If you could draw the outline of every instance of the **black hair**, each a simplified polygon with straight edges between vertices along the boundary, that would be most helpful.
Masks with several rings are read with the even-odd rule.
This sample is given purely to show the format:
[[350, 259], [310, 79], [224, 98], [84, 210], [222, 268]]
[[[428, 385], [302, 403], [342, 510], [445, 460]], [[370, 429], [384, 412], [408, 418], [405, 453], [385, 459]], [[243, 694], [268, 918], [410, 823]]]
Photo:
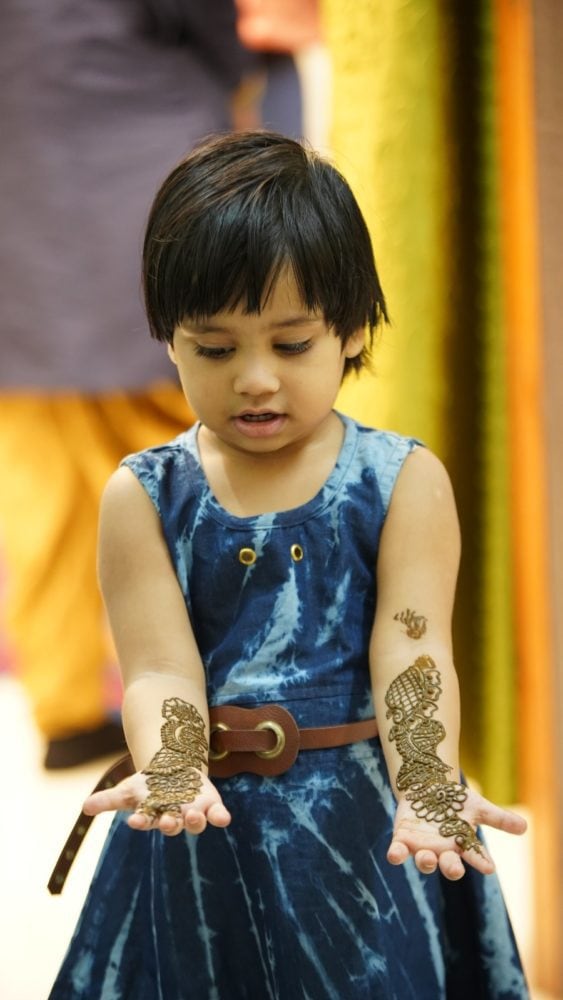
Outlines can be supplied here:
[[359, 369], [367, 360], [377, 324], [388, 318], [367, 226], [350, 188], [340, 173], [326, 160], [294, 140], [270, 131], [229, 133], [211, 138], [198, 145], [170, 174], [157, 193], [148, 218], [143, 251], [143, 290], [151, 335], [159, 341], [172, 342], [175, 329], [185, 318], [201, 319], [242, 305], [248, 313], [260, 313], [282, 269], [290, 267], [307, 310], [319, 310], [343, 344], [360, 328], [368, 328], [368, 343], [360, 356], [346, 360], [345, 373], [351, 368]]

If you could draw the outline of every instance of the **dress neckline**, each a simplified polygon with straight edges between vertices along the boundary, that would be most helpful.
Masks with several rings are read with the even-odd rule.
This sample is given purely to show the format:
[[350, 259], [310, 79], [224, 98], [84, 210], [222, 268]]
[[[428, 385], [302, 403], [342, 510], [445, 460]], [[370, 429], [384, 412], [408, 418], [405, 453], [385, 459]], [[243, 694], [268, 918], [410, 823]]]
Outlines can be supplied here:
[[201, 422], [196, 422], [184, 435], [184, 445], [195, 460], [200, 474], [203, 491], [203, 502], [209, 515], [216, 521], [233, 529], [268, 529], [298, 524], [322, 512], [335, 496], [345, 478], [355, 450], [357, 441], [357, 430], [355, 422], [340, 412], [334, 411], [344, 425], [344, 436], [334, 465], [326, 480], [314, 496], [304, 504], [286, 510], [267, 512], [250, 516], [240, 517], [230, 512], [220, 504], [210, 488], [201, 460], [197, 438]]

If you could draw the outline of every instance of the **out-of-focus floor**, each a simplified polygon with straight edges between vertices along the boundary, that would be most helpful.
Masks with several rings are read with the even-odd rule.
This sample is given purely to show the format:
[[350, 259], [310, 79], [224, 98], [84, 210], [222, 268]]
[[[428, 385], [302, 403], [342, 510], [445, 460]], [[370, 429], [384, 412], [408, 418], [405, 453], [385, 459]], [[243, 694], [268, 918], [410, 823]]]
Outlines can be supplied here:
[[[79, 854], [62, 895], [51, 898], [46, 887], [49, 874], [85, 796], [97, 781], [106, 763], [102, 761], [70, 771], [46, 773], [41, 766], [42, 746], [29, 715], [26, 701], [17, 682], [3, 675], [0, 679], [0, 740], [2, 819], [0, 826], [1, 899], [0, 906], [0, 997], [4, 1000], [45, 1000], [73, 929], [110, 820], [110, 816], [96, 818]], [[488, 841], [496, 861], [524, 962], [529, 960], [530, 922], [532, 892], [530, 855], [531, 833], [520, 839], [489, 832]], [[556, 1000], [536, 991], [533, 1000]]]

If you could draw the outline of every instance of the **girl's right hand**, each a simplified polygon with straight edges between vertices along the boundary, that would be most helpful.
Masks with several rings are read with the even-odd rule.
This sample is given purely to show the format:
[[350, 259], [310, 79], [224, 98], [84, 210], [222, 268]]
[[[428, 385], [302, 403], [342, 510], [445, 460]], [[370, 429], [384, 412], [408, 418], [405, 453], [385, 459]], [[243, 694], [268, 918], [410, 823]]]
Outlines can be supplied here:
[[195, 835], [202, 833], [206, 828], [208, 823], [217, 827], [227, 827], [231, 821], [231, 816], [223, 803], [218, 791], [209, 779], [202, 772], [202, 789], [191, 803], [182, 803], [179, 814], [173, 813], [164, 813], [154, 819], [144, 814], [135, 811], [147, 798], [149, 793], [146, 776], [143, 772], [137, 772], [114, 787], [97, 792], [87, 797], [82, 810], [88, 815], [94, 816], [106, 811], [123, 810], [134, 810], [126, 822], [133, 829], [142, 831], [156, 829], [169, 836], [177, 835], [184, 830]]
[[[485, 875], [495, 872], [495, 866], [484, 845], [478, 850], [471, 848], [464, 851], [457, 845], [453, 836], [441, 836], [439, 824], [435, 821], [428, 821], [417, 816], [408, 800], [402, 795], [398, 801], [393, 838], [386, 858], [391, 864], [398, 865], [404, 863], [409, 856], [413, 856], [417, 867], [421, 873], [428, 875], [439, 869], [447, 879], [456, 880], [462, 877], [465, 871], [463, 861]], [[498, 806], [484, 798], [469, 787], [465, 787], [466, 799], [463, 811], [456, 814], [460, 819], [464, 819], [475, 832], [479, 826], [487, 825], [510, 834], [521, 835], [526, 831], [526, 819], [510, 810]]]

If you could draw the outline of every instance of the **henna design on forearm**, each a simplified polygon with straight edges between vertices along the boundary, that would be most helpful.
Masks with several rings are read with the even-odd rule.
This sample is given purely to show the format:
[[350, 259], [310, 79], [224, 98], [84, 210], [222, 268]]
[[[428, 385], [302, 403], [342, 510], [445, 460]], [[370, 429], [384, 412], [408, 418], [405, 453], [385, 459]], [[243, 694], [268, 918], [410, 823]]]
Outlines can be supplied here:
[[408, 608], [394, 615], [394, 620], [400, 622], [406, 626], [406, 633], [408, 637], [415, 639], [419, 639], [425, 634], [427, 627], [427, 619], [425, 616], [418, 614], [413, 610]]
[[482, 847], [473, 827], [456, 814], [464, 808], [467, 797], [467, 787], [446, 777], [451, 769], [436, 753], [437, 746], [445, 738], [446, 732], [442, 723], [432, 718], [437, 708], [438, 699], [441, 693], [440, 674], [432, 658], [424, 654], [393, 680], [385, 696], [388, 709], [386, 716], [394, 721], [388, 736], [394, 742], [403, 761], [397, 776], [397, 790], [407, 792], [406, 799], [410, 801], [417, 817], [438, 823], [440, 834], [445, 837], [454, 837], [456, 845], [463, 851], [474, 850], [482, 855]]
[[203, 718], [194, 706], [178, 698], [164, 700], [162, 708], [162, 715], [166, 721], [161, 728], [162, 745], [142, 773], [146, 774], [149, 794], [136, 811], [155, 819], [166, 812], [181, 814], [181, 804], [193, 802], [202, 787], [201, 768], [207, 765], [208, 744], [205, 734], [205, 724]]

